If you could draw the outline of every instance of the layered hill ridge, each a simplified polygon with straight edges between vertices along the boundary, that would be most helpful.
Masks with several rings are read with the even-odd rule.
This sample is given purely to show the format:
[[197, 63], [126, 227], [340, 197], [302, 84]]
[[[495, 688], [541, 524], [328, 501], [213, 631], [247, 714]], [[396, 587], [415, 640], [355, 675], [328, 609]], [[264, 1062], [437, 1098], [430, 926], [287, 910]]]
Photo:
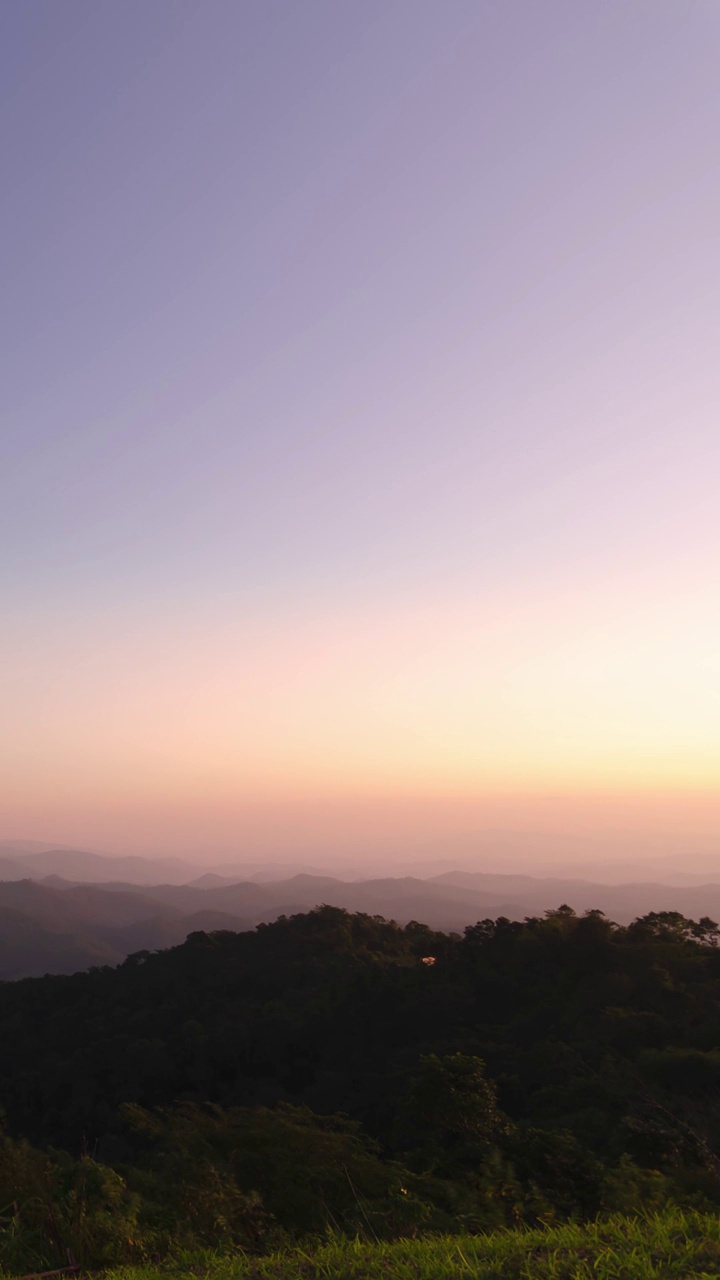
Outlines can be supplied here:
[[449, 871], [427, 879], [408, 876], [347, 881], [331, 876], [302, 872], [282, 880], [259, 883], [250, 879], [228, 882], [209, 873], [192, 883], [133, 884], [119, 879], [101, 883], [82, 883], [53, 874], [42, 880], [26, 878], [0, 881], [0, 980], [74, 972], [99, 965], [117, 965], [135, 951], [153, 951], [180, 944], [192, 932], [241, 931], [324, 904], [397, 921], [402, 926], [415, 919], [447, 933], [459, 933], [479, 920], [504, 916], [514, 921], [538, 915], [566, 903], [578, 913], [597, 909], [621, 925], [649, 911], [678, 911], [689, 918], [720, 917], [720, 884], [680, 886], [652, 882], [611, 885], [584, 880], [486, 872]]
[[484, 830], [422, 844], [391, 856], [369, 848], [350, 858], [346, 853], [316, 850], [300, 863], [296, 857], [287, 862], [265, 856], [212, 863], [206, 853], [196, 861], [189, 857], [118, 856], [48, 843], [17, 840], [0, 841], [0, 879], [43, 879], [54, 875], [66, 880], [99, 884], [116, 881], [133, 885], [186, 884], [214, 887], [242, 882], [277, 883], [301, 873], [350, 881], [386, 878], [390, 867], [395, 878], [409, 876], [425, 880], [444, 875], [487, 874], [588, 881], [608, 885], [656, 882], [688, 887], [708, 883], [720, 883], [720, 848], [716, 837], [679, 839], [668, 834], [640, 841], [633, 835], [602, 840], [559, 833]]

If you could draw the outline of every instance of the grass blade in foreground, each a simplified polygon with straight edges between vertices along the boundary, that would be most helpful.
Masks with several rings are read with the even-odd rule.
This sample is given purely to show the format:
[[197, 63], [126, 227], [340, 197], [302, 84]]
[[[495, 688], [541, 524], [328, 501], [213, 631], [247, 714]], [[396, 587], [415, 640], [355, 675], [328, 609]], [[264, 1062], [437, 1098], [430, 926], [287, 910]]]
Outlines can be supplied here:
[[645, 1218], [614, 1218], [585, 1225], [569, 1224], [548, 1229], [495, 1232], [487, 1236], [431, 1237], [375, 1245], [359, 1241], [334, 1240], [313, 1250], [298, 1250], [262, 1258], [216, 1257], [203, 1266], [189, 1262], [155, 1268], [125, 1268], [111, 1272], [106, 1280], [173, 1280], [201, 1275], [210, 1280], [712, 1280], [720, 1276], [720, 1218], [675, 1210]]

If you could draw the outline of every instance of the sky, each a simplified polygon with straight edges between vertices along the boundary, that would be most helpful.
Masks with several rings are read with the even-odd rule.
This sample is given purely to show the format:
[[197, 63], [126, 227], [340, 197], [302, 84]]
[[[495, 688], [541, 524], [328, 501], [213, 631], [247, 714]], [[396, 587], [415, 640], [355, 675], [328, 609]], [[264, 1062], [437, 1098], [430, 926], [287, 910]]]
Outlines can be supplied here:
[[720, 359], [720, 81], [720, 9], [715, 0], [302, 0], [72, 0], [27, 0], [0, 8], [2, 218], [0, 340], [0, 835], [123, 851], [304, 856], [319, 849], [396, 855], [489, 828], [537, 830], [640, 838], [642, 831], [720, 840]]

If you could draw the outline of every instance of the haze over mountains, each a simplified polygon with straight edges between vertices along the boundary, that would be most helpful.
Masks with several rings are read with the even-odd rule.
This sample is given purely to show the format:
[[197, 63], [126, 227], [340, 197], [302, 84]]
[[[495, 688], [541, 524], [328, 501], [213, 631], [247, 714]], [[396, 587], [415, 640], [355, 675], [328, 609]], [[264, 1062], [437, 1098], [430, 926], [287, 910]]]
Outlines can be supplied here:
[[[443, 861], [408, 864], [415, 874], [351, 877], [347, 868], [333, 876], [322, 869], [301, 870], [281, 864], [243, 864], [204, 869], [178, 858], [107, 857], [84, 850], [32, 846], [8, 840], [0, 845], [0, 980], [53, 973], [67, 973], [97, 965], [117, 965], [130, 953], [174, 946], [196, 931], [250, 929], [281, 916], [306, 911], [322, 903], [394, 919], [403, 925], [414, 918], [440, 930], [459, 932], [480, 919], [502, 916], [520, 920], [566, 903], [579, 912], [597, 908], [622, 925], [649, 911], [676, 910], [691, 918], [720, 917], [720, 860], [700, 854], [683, 869], [673, 857], [603, 865], [603, 880], [577, 874], [533, 875], [509, 869], [504, 872], [447, 868]], [[617, 881], [607, 882], [614, 870]]]
[[299, 873], [327, 875], [343, 880], [412, 875], [423, 879], [449, 871], [509, 873], [589, 880], [609, 884], [653, 881], [682, 884], [720, 881], [720, 841], [714, 833], [679, 838], [675, 832], [578, 834], [559, 832], [485, 829], [428, 840], [408, 842], [404, 852], [390, 853], [371, 844], [363, 852], [333, 851], [322, 845], [276, 857], [265, 855], [228, 859], [207, 855], [159, 856], [115, 854], [49, 842], [8, 839], [0, 841], [0, 879], [41, 878], [51, 874], [86, 883], [105, 883], [111, 879], [133, 884], [237, 883], [240, 879], [262, 882], [285, 879]]

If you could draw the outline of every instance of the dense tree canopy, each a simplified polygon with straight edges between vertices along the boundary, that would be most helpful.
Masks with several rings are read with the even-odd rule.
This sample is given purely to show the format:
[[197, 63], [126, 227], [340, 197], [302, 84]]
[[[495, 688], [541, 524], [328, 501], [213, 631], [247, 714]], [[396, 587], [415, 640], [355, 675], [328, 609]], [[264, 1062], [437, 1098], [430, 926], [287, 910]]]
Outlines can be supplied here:
[[[575, 1216], [673, 1199], [694, 1204], [720, 1203], [720, 952], [716, 924], [657, 912], [620, 929], [595, 911], [579, 917], [563, 906], [539, 919], [480, 921], [461, 937], [325, 907], [244, 933], [195, 933], [183, 945], [160, 953], [137, 952], [118, 968], [0, 985], [0, 1094], [7, 1122], [6, 1164], [24, 1152], [20, 1165], [64, 1205], [70, 1185], [90, 1186], [88, 1169], [129, 1241], [186, 1234], [205, 1242], [227, 1238], [253, 1246], [278, 1231], [315, 1231], [328, 1222], [381, 1235], [415, 1230]], [[67, 1150], [62, 1169], [38, 1148]]]

